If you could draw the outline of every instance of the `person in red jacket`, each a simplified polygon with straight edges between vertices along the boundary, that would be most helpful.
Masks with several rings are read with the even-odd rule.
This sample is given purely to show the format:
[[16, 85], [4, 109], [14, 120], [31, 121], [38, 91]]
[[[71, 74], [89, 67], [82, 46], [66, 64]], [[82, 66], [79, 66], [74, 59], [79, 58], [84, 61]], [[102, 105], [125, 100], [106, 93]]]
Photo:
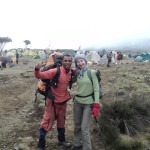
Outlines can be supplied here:
[[[39, 150], [44, 150], [45, 148], [45, 141], [46, 133], [49, 131], [51, 131], [55, 120], [57, 120], [58, 141], [58, 145], [61, 145], [65, 147], [71, 147], [71, 143], [67, 142], [66, 143], [65, 134], [65, 118], [66, 112], [67, 102], [71, 97], [67, 89], [70, 81], [71, 79], [71, 70], [72, 60], [72, 56], [68, 54], [67, 54], [63, 56], [62, 66], [60, 68], [60, 76], [58, 80], [58, 87], [56, 88], [51, 87], [51, 89], [55, 96], [54, 105], [52, 105], [52, 100], [48, 98], [47, 99], [45, 110], [41, 123], [39, 139], [38, 146]], [[40, 68], [44, 65], [42, 64], [38, 64], [35, 67], [35, 69], [34, 73], [36, 78], [41, 79], [53, 79], [57, 71], [57, 68], [51, 69], [47, 71], [43, 72], [40, 71]]]

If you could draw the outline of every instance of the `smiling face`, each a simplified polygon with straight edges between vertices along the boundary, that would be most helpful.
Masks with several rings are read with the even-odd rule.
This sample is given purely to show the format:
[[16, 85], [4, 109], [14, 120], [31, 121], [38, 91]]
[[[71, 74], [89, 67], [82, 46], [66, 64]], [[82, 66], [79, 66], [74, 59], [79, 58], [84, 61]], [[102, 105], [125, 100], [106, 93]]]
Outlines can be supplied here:
[[70, 56], [64, 56], [62, 63], [65, 69], [66, 70], [70, 70], [72, 63], [72, 57]]
[[83, 59], [78, 59], [76, 63], [78, 68], [82, 69], [83, 68], [85, 67], [86, 63], [87, 62]]

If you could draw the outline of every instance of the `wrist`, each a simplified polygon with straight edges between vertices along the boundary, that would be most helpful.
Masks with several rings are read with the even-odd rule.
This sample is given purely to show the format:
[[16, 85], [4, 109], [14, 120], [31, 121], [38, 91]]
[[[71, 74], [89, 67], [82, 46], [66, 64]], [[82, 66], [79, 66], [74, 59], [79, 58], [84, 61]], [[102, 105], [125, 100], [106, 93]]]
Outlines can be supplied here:
[[98, 108], [100, 108], [100, 104], [99, 103], [95, 103], [94, 102], [93, 107]]
[[35, 68], [35, 71], [39, 71], [39, 68]]

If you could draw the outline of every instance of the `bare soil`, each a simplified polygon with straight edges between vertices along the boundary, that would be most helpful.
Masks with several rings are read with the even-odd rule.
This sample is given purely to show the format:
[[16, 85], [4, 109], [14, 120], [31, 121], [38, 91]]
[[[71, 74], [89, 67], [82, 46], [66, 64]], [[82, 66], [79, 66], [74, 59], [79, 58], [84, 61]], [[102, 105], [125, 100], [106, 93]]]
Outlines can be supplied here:
[[[18, 65], [16, 63], [15, 67], [2, 70], [0, 70], [0, 150], [33, 150], [37, 149], [38, 134], [40, 123], [44, 110], [44, 101], [42, 96], [38, 96], [38, 99], [36, 103], [34, 102], [35, 98], [35, 93], [37, 86], [37, 79], [35, 78], [33, 73], [35, 64], [40, 60], [35, 60], [28, 58], [29, 62], [27, 64], [23, 64], [24, 60], [21, 58]], [[115, 98], [126, 95], [130, 97], [137, 93], [141, 96], [142, 94], [146, 98], [150, 98], [150, 68], [149, 70], [150, 63], [135, 63], [132, 61], [123, 61], [118, 69], [115, 65], [111, 64], [112, 65], [108, 69], [106, 65], [94, 65], [90, 67], [93, 69], [100, 69], [102, 76], [102, 84], [104, 93], [104, 97], [102, 101], [107, 103]], [[71, 99], [68, 104], [67, 112], [66, 125], [66, 137], [71, 143], [73, 139], [73, 124], [72, 105], [73, 103]], [[104, 149], [101, 137], [98, 135], [97, 128], [93, 120], [92, 119], [91, 126], [91, 130], [92, 142], [93, 150], [100, 150]], [[46, 145], [47, 149], [57, 150], [62, 148], [57, 146], [57, 134], [55, 124], [53, 130], [49, 132], [46, 138], [47, 142]], [[75, 93], [75, 85], [71, 92], [73, 96]]]

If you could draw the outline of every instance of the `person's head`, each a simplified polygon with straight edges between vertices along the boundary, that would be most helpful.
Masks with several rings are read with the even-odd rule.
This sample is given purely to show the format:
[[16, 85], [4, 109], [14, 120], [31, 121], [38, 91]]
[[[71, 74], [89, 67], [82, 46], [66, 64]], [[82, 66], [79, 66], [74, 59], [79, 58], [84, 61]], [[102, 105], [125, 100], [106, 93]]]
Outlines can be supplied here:
[[62, 62], [62, 64], [65, 69], [66, 70], [70, 70], [72, 63], [72, 56], [69, 54], [64, 54]]
[[77, 68], [82, 69], [87, 65], [87, 59], [85, 55], [83, 54], [79, 54], [75, 56], [75, 64]]

